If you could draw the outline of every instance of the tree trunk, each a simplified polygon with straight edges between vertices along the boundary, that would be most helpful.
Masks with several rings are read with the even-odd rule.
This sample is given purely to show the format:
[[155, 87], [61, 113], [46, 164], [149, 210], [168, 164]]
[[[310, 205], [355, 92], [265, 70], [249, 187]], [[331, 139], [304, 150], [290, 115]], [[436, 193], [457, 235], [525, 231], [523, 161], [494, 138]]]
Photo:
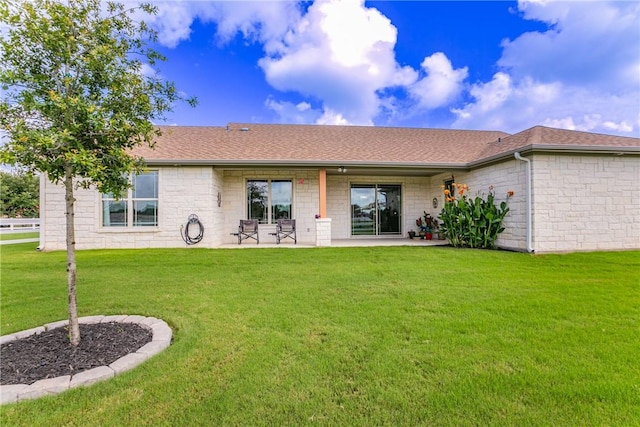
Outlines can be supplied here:
[[65, 213], [66, 221], [66, 236], [67, 258], [68, 288], [68, 303], [69, 329], [70, 341], [73, 346], [77, 346], [80, 342], [80, 336], [77, 311], [76, 286], [76, 267], [75, 244], [74, 208], [73, 175], [71, 171], [71, 166], [65, 167], [65, 193], [66, 209]]

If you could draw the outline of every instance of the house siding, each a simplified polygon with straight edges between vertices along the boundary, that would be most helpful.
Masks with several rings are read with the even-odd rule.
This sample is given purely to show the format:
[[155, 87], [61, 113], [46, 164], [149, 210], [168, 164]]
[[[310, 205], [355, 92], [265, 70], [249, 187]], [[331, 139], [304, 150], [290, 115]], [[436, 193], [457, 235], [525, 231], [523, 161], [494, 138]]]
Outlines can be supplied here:
[[[566, 155], [539, 154], [530, 156], [532, 172], [532, 250], [537, 253], [545, 253], [577, 251], [640, 249], [640, 191], [638, 187], [640, 167], [636, 157], [604, 155]], [[455, 172], [456, 183], [466, 183], [470, 188], [470, 196], [488, 192], [489, 186], [493, 186], [498, 204], [505, 199], [506, 191], [513, 190], [515, 195], [508, 200], [510, 210], [503, 223], [505, 230], [497, 241], [498, 246], [506, 249], [527, 250], [526, 241], [526, 163], [518, 160], [511, 160], [465, 172]], [[452, 174], [442, 174], [432, 177], [429, 195], [440, 193], [438, 197], [442, 201], [440, 186]]]
[[[492, 186], [495, 196], [495, 202], [499, 206], [501, 202], [506, 201], [510, 210], [505, 217], [503, 223], [505, 230], [500, 234], [496, 244], [502, 248], [522, 251], [526, 251], [526, 163], [514, 159], [466, 172], [457, 172], [453, 175], [450, 173], [437, 175], [432, 178], [429, 192], [431, 199], [438, 196], [439, 206], [437, 210], [431, 210], [432, 215], [437, 217], [444, 202], [443, 192], [441, 185], [453, 176], [456, 184], [466, 184], [469, 188], [468, 196], [473, 197], [480, 194], [485, 198]], [[514, 191], [513, 197], [507, 198], [507, 191]]]
[[332, 219], [331, 239], [351, 239], [351, 208], [350, 196], [352, 184], [390, 184], [401, 185], [402, 189], [401, 236], [406, 237], [409, 230], [416, 229], [415, 221], [428, 207], [427, 190], [430, 184], [430, 179], [426, 177], [386, 176], [381, 177], [371, 176], [355, 176], [347, 175], [327, 175], [327, 216]]
[[[238, 241], [231, 233], [237, 231], [238, 221], [246, 218], [246, 181], [250, 179], [291, 179], [293, 184], [293, 216], [297, 221], [297, 241], [306, 244], [318, 244], [317, 227], [319, 176], [318, 169], [225, 169], [208, 166], [196, 167], [179, 166], [151, 168], [159, 171], [159, 226], [154, 228], [126, 229], [106, 228], [101, 226], [101, 195], [95, 190], [76, 190], [75, 220], [77, 249], [171, 247], [186, 247], [180, 233], [190, 214], [196, 214], [205, 227], [204, 240], [195, 247], [216, 247]], [[640, 249], [640, 191], [638, 187], [640, 168], [637, 156], [536, 154], [527, 156], [532, 162], [532, 248], [536, 253], [575, 251]], [[426, 211], [437, 218], [444, 204], [441, 185], [453, 175], [449, 172], [430, 176], [365, 176], [345, 174], [327, 176], [327, 215], [330, 222], [323, 224], [322, 233], [330, 233], [330, 238], [322, 236], [323, 242], [350, 238], [350, 189], [352, 184], [397, 184], [402, 186], [402, 237], [406, 237], [408, 231], [416, 228], [414, 221]], [[505, 230], [496, 242], [500, 248], [527, 251], [526, 226], [526, 162], [514, 159], [507, 160], [470, 170], [453, 172], [455, 181], [470, 186], [469, 195], [486, 194], [492, 185], [498, 204], [506, 199], [507, 191], [514, 191], [514, 196], [508, 199], [510, 210], [503, 223]], [[63, 250], [66, 238], [64, 188], [43, 179], [41, 199], [43, 208], [40, 247], [44, 250]], [[260, 225], [260, 243], [275, 243], [275, 225]], [[438, 208], [432, 208], [432, 198], [438, 198]], [[218, 193], [222, 203], [218, 207]]]
[[[95, 189], [79, 189], [75, 191], [75, 225], [77, 249], [126, 248], [169, 247], [181, 247], [186, 246], [180, 235], [180, 227], [185, 225], [190, 214], [196, 214], [205, 227], [204, 238], [200, 245], [211, 247], [218, 245], [219, 239], [216, 232], [216, 218], [221, 218], [222, 212], [217, 206], [216, 188], [221, 186], [219, 173], [210, 167], [165, 167], [149, 169], [159, 170], [158, 195], [159, 201], [158, 216], [158, 227], [121, 229], [115, 228], [106, 228], [101, 226], [101, 194]], [[46, 215], [46, 224], [44, 228], [44, 237], [41, 250], [60, 250], [65, 248], [66, 234], [64, 187], [46, 181], [44, 191]]]
[[624, 156], [568, 155], [547, 155], [539, 154], [533, 156], [533, 193], [535, 210], [533, 214], [534, 232], [533, 245], [536, 252], [590, 251], [595, 250], [640, 249], [640, 192], [638, 185], [640, 174], [640, 166], [637, 157]]
[[[224, 215], [223, 228], [221, 235], [221, 243], [237, 243], [237, 237], [230, 235], [238, 229], [239, 220], [247, 218], [246, 187], [246, 181], [253, 179], [291, 179], [293, 186], [293, 207], [292, 218], [296, 220], [296, 236], [299, 243], [314, 244], [316, 239], [315, 232], [316, 227], [315, 218], [319, 208], [318, 203], [319, 179], [317, 170], [273, 169], [255, 170], [249, 169], [247, 170], [225, 170], [223, 176], [224, 187], [223, 196]], [[260, 242], [266, 242], [275, 243], [275, 236], [268, 234], [275, 232], [275, 224], [266, 224], [259, 227]]]

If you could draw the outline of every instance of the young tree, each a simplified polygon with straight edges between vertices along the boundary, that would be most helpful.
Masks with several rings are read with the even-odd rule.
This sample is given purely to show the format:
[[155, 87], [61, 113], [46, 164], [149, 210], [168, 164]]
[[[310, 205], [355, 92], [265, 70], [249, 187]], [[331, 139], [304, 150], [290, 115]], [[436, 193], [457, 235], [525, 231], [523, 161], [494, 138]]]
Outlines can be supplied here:
[[185, 100], [195, 106], [195, 99], [185, 99], [179, 95], [173, 83], [164, 81], [144, 70], [155, 70], [156, 62], [166, 59], [148, 45], [155, 40], [155, 33], [143, 22], [137, 22], [132, 18], [135, 12], [157, 13], [151, 4], [143, 4], [128, 10], [121, 4], [96, 0], [50, 0], [8, 1], [0, 1], [0, 25], [8, 29], [0, 39], [0, 81], [3, 91], [0, 101], [0, 128], [7, 132], [9, 141], [0, 149], [0, 159], [7, 163], [21, 165], [28, 170], [44, 172], [53, 183], [63, 183], [65, 188], [66, 210], [69, 331], [71, 343], [76, 346], [80, 341], [76, 297], [76, 267], [74, 221], [74, 189], [94, 186], [103, 193], [121, 194], [129, 187], [128, 172], [140, 170], [143, 161], [130, 155], [131, 148], [144, 144], [153, 145], [153, 138], [160, 133], [151, 120], [162, 119], [176, 101]]

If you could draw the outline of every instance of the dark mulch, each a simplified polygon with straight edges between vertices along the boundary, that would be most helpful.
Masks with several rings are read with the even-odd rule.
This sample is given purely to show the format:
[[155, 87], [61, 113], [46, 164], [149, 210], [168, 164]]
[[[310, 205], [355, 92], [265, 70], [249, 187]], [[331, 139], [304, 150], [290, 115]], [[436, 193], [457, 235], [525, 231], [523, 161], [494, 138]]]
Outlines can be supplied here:
[[43, 333], [6, 343], [0, 346], [0, 385], [21, 384], [31, 384], [38, 380], [76, 374], [83, 371], [112, 363], [118, 359], [137, 350], [152, 340], [152, 331], [133, 323], [80, 324], [81, 343], [76, 347], [70, 344], [67, 327], [56, 328]]

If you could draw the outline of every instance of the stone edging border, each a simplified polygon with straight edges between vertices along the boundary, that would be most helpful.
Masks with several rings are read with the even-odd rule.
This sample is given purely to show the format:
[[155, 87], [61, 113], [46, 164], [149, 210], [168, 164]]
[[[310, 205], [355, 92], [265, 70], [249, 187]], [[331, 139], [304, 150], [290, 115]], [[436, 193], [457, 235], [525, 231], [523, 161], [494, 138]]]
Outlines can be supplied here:
[[[0, 405], [28, 399], [35, 399], [47, 395], [60, 393], [74, 387], [87, 386], [110, 378], [125, 371], [132, 369], [169, 346], [172, 339], [172, 330], [163, 320], [152, 317], [146, 317], [138, 315], [96, 315], [79, 318], [79, 324], [93, 324], [114, 322], [119, 323], [134, 323], [152, 331], [152, 341], [143, 346], [135, 352], [124, 356], [107, 366], [96, 367], [76, 374], [40, 380], [30, 385], [22, 384], [0, 386]], [[68, 326], [68, 320], [65, 320], [46, 324], [42, 326], [0, 337], [0, 344], [2, 344], [60, 327]]]

